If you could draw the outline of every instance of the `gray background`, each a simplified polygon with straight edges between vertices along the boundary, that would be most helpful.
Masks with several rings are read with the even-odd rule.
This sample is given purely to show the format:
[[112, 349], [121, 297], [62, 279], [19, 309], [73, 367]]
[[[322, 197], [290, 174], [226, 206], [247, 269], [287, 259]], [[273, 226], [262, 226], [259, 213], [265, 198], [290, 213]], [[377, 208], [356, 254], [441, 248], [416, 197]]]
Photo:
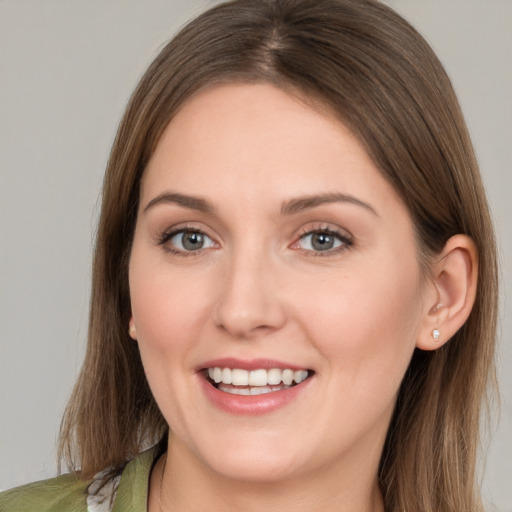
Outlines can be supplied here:
[[[145, 3], [127, 0], [0, 0], [0, 443], [0, 489], [54, 475], [55, 444], [60, 418], [83, 356], [86, 335], [91, 249], [97, 214], [100, 185], [110, 145], [127, 98], [144, 69], [171, 34], [189, 18], [214, 2], [202, 0], [152, 0]], [[512, 325], [510, 299], [512, 292], [512, 254], [511, 200], [512, 188], [512, 0], [387, 0], [425, 35], [443, 61], [455, 85], [473, 137], [488, 192], [501, 245], [503, 279], [501, 337], [499, 360], [502, 406], [500, 420], [493, 423], [483, 486], [490, 510], [512, 511], [512, 348], [511, 343]]]

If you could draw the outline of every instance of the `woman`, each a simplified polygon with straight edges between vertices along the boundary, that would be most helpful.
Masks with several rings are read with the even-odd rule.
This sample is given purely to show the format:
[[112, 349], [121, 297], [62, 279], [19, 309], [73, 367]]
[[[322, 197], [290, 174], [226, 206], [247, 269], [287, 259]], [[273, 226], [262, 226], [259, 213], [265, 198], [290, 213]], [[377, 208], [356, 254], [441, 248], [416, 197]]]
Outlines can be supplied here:
[[449, 80], [428, 45], [403, 19], [378, 2], [354, 0], [233, 1], [213, 8], [186, 26], [152, 63], [134, 93], [118, 132], [106, 173], [94, 265], [88, 349], [84, 366], [62, 425], [61, 455], [80, 473], [10, 491], [1, 497], [2, 510], [228, 510], [232, 509], [480, 511], [481, 507], [474, 474], [480, 409], [492, 368], [496, 319], [497, 285], [493, 230], [469, 137]]

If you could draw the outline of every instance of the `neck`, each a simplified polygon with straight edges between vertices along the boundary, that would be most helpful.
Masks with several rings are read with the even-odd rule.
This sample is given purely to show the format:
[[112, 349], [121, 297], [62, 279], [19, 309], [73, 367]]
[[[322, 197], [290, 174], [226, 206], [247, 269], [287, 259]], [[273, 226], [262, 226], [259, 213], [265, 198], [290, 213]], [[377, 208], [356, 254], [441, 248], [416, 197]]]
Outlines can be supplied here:
[[353, 459], [344, 469], [338, 464], [334, 464], [330, 467], [317, 468], [313, 471], [278, 481], [246, 481], [230, 478], [217, 473], [204, 464], [179, 443], [175, 441], [169, 443], [168, 452], [159, 460], [152, 473], [150, 485], [150, 497], [148, 507], [149, 512], [183, 512], [193, 510], [208, 510], [212, 512], [227, 512], [243, 510], [249, 512], [264, 510], [268, 512], [291, 510], [295, 512], [309, 512], [313, 510], [321, 510], [325, 512], [384, 512], [384, 507], [377, 480], [378, 456], [372, 465], [368, 459], [359, 463]]

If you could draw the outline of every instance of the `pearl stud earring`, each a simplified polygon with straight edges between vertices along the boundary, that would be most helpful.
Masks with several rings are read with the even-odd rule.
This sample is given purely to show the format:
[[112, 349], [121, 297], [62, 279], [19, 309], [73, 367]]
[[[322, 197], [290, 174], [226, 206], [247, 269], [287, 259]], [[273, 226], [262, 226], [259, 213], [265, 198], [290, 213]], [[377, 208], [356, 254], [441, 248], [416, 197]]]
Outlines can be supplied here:
[[434, 340], [434, 341], [438, 341], [440, 336], [440, 333], [438, 329], [434, 329], [432, 332], [432, 336]]

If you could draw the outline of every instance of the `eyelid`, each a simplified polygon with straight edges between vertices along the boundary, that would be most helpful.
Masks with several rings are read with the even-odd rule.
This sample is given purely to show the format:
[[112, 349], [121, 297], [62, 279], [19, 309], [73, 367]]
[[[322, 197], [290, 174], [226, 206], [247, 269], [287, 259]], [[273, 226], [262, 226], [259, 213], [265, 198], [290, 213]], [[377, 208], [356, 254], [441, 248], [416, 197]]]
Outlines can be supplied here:
[[[207, 229], [205, 229], [196, 225], [186, 224], [177, 225], [157, 233], [156, 241], [157, 245], [162, 246], [167, 251], [173, 254], [181, 256], [198, 256], [206, 250], [218, 247], [219, 245], [214, 236], [210, 235]], [[213, 246], [204, 247], [194, 250], [183, 250], [176, 247], [169, 243], [173, 238], [181, 233], [184, 233], [189, 232], [198, 233], [206, 237], [213, 242]]]
[[[353, 236], [345, 229], [329, 224], [324, 223], [320, 224], [311, 224], [304, 227], [299, 231], [294, 241], [289, 247], [295, 250], [299, 250], [313, 256], [327, 256], [339, 253], [350, 248], [354, 243]], [[182, 256], [198, 256], [208, 249], [219, 248], [220, 246], [216, 236], [210, 234], [208, 229], [194, 224], [186, 223], [176, 225], [159, 232], [156, 237], [156, 244], [163, 247], [168, 252]], [[176, 235], [187, 231], [201, 234], [211, 240], [212, 245], [194, 250], [190, 250], [180, 249], [169, 243]], [[324, 233], [334, 237], [342, 244], [338, 246], [330, 249], [321, 250], [307, 249], [300, 246], [301, 240], [308, 236], [321, 233]]]
[[[347, 230], [327, 224], [319, 224], [317, 225], [309, 225], [301, 229], [298, 234], [296, 239], [290, 247], [296, 250], [300, 250], [312, 256], [327, 256], [337, 254], [348, 249], [354, 245], [354, 238]], [[310, 249], [305, 249], [299, 246], [301, 240], [308, 236], [320, 233], [325, 233], [336, 238], [341, 242], [340, 246], [322, 251], [317, 251]]]

